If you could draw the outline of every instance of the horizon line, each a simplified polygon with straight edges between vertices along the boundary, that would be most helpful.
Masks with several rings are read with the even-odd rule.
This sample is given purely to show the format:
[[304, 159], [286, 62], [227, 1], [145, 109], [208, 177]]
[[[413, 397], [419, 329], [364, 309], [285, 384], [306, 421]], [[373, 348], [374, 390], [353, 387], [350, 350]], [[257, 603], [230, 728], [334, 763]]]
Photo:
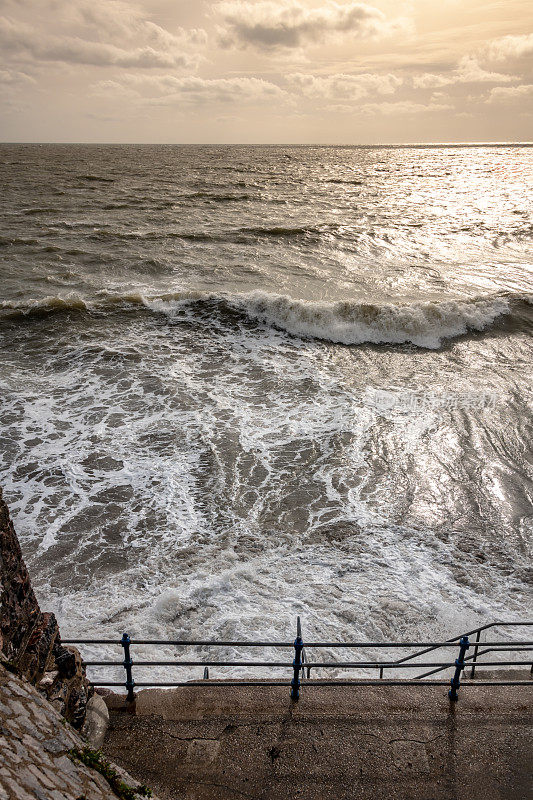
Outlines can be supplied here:
[[520, 141], [516, 140], [508, 141], [471, 141], [449, 142], [444, 141], [426, 142], [405, 142], [347, 143], [293, 142], [175, 142], [87, 141], [53, 141], [0, 141], [0, 145], [34, 145], [38, 146], [49, 145], [123, 146], [149, 146], [220, 147], [357, 147], [375, 148], [382, 147], [477, 147], [490, 146], [495, 147], [516, 146], [529, 147], [533, 146], [533, 140]]

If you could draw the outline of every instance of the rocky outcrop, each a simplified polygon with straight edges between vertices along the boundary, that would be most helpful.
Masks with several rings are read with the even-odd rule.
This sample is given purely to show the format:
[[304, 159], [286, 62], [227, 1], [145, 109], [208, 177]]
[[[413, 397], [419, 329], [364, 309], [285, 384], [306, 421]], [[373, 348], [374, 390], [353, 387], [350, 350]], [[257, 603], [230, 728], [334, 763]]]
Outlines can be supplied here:
[[0, 575], [1, 597], [0, 624], [0, 657], [5, 666], [28, 679], [56, 708], [74, 727], [80, 728], [84, 721], [86, 705], [92, 690], [86, 677], [79, 652], [75, 648], [62, 645], [58, 624], [54, 614], [41, 611], [31, 585], [31, 581], [22, 556], [20, 545], [0, 489]]

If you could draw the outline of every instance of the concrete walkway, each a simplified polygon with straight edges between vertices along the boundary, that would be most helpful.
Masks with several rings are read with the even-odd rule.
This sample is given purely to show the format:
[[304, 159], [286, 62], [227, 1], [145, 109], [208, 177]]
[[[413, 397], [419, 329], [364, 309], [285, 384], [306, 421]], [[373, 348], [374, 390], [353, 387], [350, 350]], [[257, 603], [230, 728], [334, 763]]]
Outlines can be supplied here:
[[263, 800], [456, 800], [533, 800], [533, 691], [531, 687], [463, 687], [459, 703], [450, 705], [444, 688], [305, 687], [298, 704], [291, 704], [286, 687], [217, 688], [202, 686], [163, 690], [142, 690], [129, 714], [124, 708], [124, 700], [110, 699], [107, 704], [120, 706], [111, 712], [111, 725], [103, 748], [106, 754], [167, 800], [237, 800], [242, 797]]

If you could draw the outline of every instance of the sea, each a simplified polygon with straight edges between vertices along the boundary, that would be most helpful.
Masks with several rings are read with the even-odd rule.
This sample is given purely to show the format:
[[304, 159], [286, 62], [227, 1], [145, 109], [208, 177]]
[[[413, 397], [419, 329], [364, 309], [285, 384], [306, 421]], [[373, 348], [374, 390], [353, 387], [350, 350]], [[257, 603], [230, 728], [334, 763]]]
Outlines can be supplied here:
[[[56, 613], [64, 637], [172, 639], [292, 641], [300, 615], [304, 640], [335, 642], [447, 638], [494, 620], [516, 621], [533, 616], [532, 513], [533, 148], [526, 146], [406, 146], [390, 147], [103, 145], [0, 145], [0, 276], [0, 480], [42, 608]], [[246, 658], [258, 652], [228, 645], [223, 657]], [[200, 667], [174, 673], [200, 678]], [[176, 656], [176, 648], [163, 647], [156, 656]], [[189, 649], [188, 656], [214, 653], [202, 647]], [[213, 676], [239, 673], [221, 668]]]

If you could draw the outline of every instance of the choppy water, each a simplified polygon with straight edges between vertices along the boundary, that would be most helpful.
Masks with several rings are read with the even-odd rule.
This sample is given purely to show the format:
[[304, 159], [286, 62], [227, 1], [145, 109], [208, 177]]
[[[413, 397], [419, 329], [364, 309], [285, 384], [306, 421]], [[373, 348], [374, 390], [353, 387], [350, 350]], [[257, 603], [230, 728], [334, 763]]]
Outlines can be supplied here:
[[41, 602], [57, 612], [64, 633], [75, 635], [139, 634], [165, 637], [292, 638], [297, 613], [307, 635], [334, 639], [448, 635], [495, 618], [519, 618], [531, 613], [532, 210], [533, 148], [399, 148], [56, 146], [3, 145], [0, 149], [2, 193], [0, 336], [1, 356], [0, 477]]

